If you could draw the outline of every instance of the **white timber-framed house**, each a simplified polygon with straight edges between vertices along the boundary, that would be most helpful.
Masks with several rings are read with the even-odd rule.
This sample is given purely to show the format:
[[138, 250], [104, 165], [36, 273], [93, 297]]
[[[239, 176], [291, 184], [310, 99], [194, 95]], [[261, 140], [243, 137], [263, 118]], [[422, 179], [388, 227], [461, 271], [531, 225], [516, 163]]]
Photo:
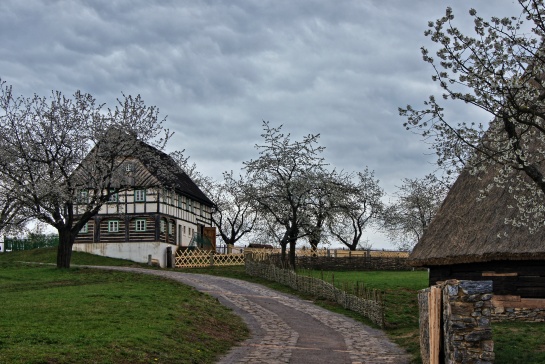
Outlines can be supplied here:
[[[125, 157], [120, 165], [123, 181], [118, 188], [111, 189], [109, 201], [103, 205], [98, 213], [80, 230], [73, 247], [73, 251], [83, 251], [100, 255], [131, 260], [144, 263], [151, 259], [156, 260], [162, 267], [169, 266], [166, 255], [169, 249], [173, 255], [178, 248], [193, 246], [215, 250], [216, 229], [212, 225], [211, 215], [214, 204], [170, 156], [144, 143], [140, 144], [147, 151], [138, 157]], [[82, 189], [79, 193], [79, 198], [74, 210], [77, 215], [87, 204], [91, 190]]]

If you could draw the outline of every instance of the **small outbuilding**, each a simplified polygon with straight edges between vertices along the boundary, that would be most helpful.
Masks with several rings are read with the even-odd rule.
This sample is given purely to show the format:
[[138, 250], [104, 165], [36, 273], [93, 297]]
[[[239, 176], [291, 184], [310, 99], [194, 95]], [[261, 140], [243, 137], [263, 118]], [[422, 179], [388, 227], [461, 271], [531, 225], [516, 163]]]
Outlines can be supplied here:
[[410, 255], [409, 262], [415, 267], [429, 267], [429, 285], [450, 279], [469, 280], [492, 280], [495, 300], [518, 302], [509, 307], [545, 307], [545, 227], [531, 234], [528, 227], [506, 224], [506, 219], [510, 219], [518, 213], [514, 199], [507, 189], [494, 187], [485, 198], [479, 199], [479, 193], [489, 185], [496, 173], [491, 167], [489, 171], [475, 175], [464, 169], [457, 179], [435, 217]]

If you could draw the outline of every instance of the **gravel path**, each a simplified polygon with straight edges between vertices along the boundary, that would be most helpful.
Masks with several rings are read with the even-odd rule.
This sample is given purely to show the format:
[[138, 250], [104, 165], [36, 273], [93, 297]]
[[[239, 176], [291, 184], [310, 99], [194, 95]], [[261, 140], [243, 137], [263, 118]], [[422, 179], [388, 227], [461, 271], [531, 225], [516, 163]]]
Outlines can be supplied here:
[[234, 279], [207, 275], [183, 273], [173, 271], [151, 270], [136, 268], [114, 267], [93, 267], [103, 269], [118, 270], [155, 275], [175, 280], [194, 287], [217, 298], [224, 305], [232, 309], [245, 320], [251, 332], [251, 338], [234, 347], [219, 363], [299, 363], [303, 364], [334, 363], [344, 364], [369, 363], [377, 364], [384, 363], [408, 363], [411, 359], [403, 350], [388, 340], [382, 331], [373, 329], [347, 317], [331, 312], [299, 298], [272, 290], [260, 285]]

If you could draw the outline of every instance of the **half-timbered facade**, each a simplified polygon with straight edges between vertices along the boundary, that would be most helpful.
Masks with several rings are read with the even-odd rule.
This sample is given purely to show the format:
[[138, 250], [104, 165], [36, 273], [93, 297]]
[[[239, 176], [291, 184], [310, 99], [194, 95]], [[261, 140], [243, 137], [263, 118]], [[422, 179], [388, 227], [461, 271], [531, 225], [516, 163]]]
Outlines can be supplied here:
[[[85, 251], [97, 254], [146, 262], [150, 257], [159, 261], [162, 266], [166, 265], [166, 249], [170, 246], [173, 253], [179, 246], [189, 246], [197, 239], [208, 239], [210, 247], [215, 248], [215, 229], [212, 225], [211, 216], [213, 204], [191, 179], [174, 161], [171, 157], [148, 145], [141, 145], [149, 151], [145, 158], [127, 158], [121, 165], [124, 182], [116, 189], [112, 189], [109, 201], [102, 206], [98, 214], [83, 227], [75, 241], [74, 250]], [[80, 204], [75, 206], [76, 213], [81, 212], [90, 196], [91, 189], [81, 189], [80, 194]]]

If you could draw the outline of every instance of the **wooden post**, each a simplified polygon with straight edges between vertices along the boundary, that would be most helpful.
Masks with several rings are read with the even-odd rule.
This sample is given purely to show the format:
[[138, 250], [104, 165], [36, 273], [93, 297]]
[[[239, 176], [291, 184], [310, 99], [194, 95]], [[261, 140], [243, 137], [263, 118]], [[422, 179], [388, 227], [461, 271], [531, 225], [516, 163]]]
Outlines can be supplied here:
[[172, 247], [168, 246], [166, 250], [166, 266], [167, 268], [171, 268], [173, 267], [172, 260]]
[[441, 326], [442, 303], [441, 300], [442, 291], [440, 287], [432, 286], [428, 295], [429, 313], [429, 344], [430, 364], [439, 364], [440, 352]]

